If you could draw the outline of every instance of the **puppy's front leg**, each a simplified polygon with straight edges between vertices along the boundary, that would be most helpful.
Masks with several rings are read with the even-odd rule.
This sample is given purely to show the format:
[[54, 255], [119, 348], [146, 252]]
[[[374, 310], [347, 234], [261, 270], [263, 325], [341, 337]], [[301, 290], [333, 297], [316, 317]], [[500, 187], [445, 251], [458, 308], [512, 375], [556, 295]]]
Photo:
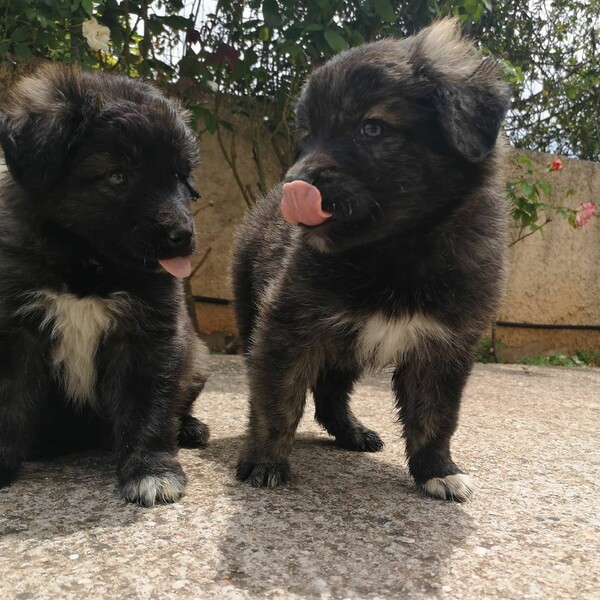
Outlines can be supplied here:
[[118, 367], [113, 364], [113, 369], [106, 369], [112, 376], [105, 378], [103, 396], [113, 417], [119, 481], [122, 496], [127, 500], [145, 506], [175, 502], [183, 495], [186, 478], [176, 456], [180, 420], [177, 403], [178, 381], [177, 357], [170, 356], [168, 347], [162, 351], [146, 352], [138, 348], [129, 352], [125, 358], [121, 353]]
[[23, 329], [20, 333], [10, 334], [0, 336], [0, 488], [10, 484], [17, 476], [23, 462], [34, 441], [40, 421], [42, 408], [47, 398], [49, 383], [49, 374], [43, 358], [43, 351], [37, 340]]
[[410, 471], [416, 482], [427, 495], [449, 500], [466, 501], [472, 497], [473, 485], [470, 477], [462, 472], [453, 461], [450, 452], [450, 440], [457, 426], [461, 395], [472, 365], [470, 354], [467, 350], [462, 356], [443, 356], [441, 351], [436, 362], [433, 357], [425, 358], [414, 355], [396, 369], [392, 381], [403, 426]]
[[290, 477], [289, 456], [292, 450], [294, 435], [303, 412], [309, 380], [298, 356], [293, 356], [288, 344], [276, 344], [276, 336], [264, 336], [270, 343], [256, 342], [248, 359], [248, 367], [250, 394], [250, 414], [248, 435], [237, 466], [237, 478], [257, 487], [275, 487], [288, 481]]

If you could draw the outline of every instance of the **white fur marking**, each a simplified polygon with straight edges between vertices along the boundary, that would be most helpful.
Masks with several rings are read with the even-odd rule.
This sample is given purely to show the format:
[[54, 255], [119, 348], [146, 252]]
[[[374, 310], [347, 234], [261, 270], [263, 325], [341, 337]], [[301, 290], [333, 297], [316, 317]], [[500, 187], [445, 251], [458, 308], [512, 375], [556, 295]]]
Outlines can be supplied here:
[[152, 506], [158, 503], [169, 503], [178, 500], [183, 494], [185, 485], [183, 479], [174, 474], [164, 474], [166, 475], [156, 476], [149, 475], [128, 483], [124, 486], [122, 492], [124, 497], [129, 501], [138, 503], [144, 506]]
[[474, 492], [474, 486], [470, 477], [465, 474], [456, 474], [440, 478], [433, 478], [429, 480], [422, 486], [426, 494], [442, 499], [455, 500], [462, 502], [471, 500]]
[[451, 333], [443, 324], [432, 318], [419, 313], [404, 317], [393, 319], [389, 319], [380, 313], [376, 313], [369, 318], [360, 332], [358, 339], [358, 353], [365, 362], [375, 368], [382, 368], [392, 363], [401, 362], [404, 356], [410, 351], [419, 349], [427, 339], [434, 339], [446, 342], [451, 341]]
[[18, 312], [24, 314], [41, 309], [45, 314], [40, 328], [49, 328], [53, 340], [52, 363], [62, 379], [67, 396], [72, 402], [93, 402], [96, 377], [95, 360], [96, 352], [103, 335], [114, 326], [117, 315], [122, 313], [127, 301], [125, 296], [114, 294], [112, 298], [90, 297], [81, 298], [69, 293], [60, 293], [48, 290], [41, 290]]

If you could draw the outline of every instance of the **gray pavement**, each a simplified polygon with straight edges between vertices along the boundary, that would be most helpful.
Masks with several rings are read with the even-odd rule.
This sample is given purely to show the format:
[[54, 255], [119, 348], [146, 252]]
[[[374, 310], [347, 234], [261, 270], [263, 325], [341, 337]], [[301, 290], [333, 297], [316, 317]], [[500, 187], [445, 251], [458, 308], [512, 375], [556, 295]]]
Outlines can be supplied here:
[[116, 495], [114, 469], [104, 454], [71, 455], [54, 461], [29, 463], [19, 482], [0, 492], [0, 598], [166, 598], [515, 598], [600, 599], [600, 371], [506, 366], [477, 366], [466, 391], [460, 427], [454, 439], [454, 458], [472, 475], [477, 487], [475, 499], [468, 506], [423, 498], [409, 480], [386, 373], [368, 378], [357, 390], [354, 408], [361, 419], [381, 433], [387, 447], [377, 455], [356, 454], [337, 449], [313, 421], [310, 404], [300, 428], [292, 459], [294, 482], [286, 488], [260, 491], [235, 482], [233, 470], [245, 426], [246, 394], [243, 365], [238, 357], [211, 357], [211, 380], [197, 404], [196, 414], [210, 424], [213, 438], [207, 450], [181, 450], [180, 457], [189, 478], [187, 493], [181, 503], [149, 509], [124, 504]]

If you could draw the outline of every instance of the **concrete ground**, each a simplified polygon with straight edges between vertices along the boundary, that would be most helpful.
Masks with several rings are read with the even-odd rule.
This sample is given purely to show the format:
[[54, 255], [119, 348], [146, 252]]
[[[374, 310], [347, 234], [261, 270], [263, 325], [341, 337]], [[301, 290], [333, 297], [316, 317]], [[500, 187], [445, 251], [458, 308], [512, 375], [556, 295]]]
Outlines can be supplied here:
[[212, 426], [212, 441], [206, 450], [179, 453], [189, 479], [187, 495], [177, 504], [149, 509], [124, 504], [116, 494], [114, 471], [106, 454], [73, 455], [51, 462], [29, 463], [19, 482], [0, 492], [0, 598], [168, 598], [519, 598], [600, 599], [600, 370], [526, 368], [519, 366], [477, 366], [467, 388], [459, 430], [454, 439], [454, 457], [473, 477], [478, 488], [473, 503], [462, 505], [423, 498], [409, 480], [386, 373], [368, 379], [358, 388], [354, 405], [359, 416], [382, 435], [387, 447], [377, 455], [354, 454], [336, 448], [313, 422], [311, 406], [302, 422], [292, 460], [294, 483], [278, 490], [256, 490], [234, 481], [233, 470], [245, 426], [246, 398], [243, 364], [238, 357], [212, 357], [210, 382], [195, 411]]

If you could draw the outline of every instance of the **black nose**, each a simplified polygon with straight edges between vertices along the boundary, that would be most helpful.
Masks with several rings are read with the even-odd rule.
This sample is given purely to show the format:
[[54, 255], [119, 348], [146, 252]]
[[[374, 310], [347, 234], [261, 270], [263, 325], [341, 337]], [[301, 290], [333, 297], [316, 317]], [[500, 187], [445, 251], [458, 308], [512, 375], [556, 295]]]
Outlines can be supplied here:
[[180, 248], [184, 247], [189, 246], [191, 240], [193, 235], [193, 230], [187, 228], [181, 227], [173, 227], [166, 230], [167, 235], [168, 243], [172, 248]]

